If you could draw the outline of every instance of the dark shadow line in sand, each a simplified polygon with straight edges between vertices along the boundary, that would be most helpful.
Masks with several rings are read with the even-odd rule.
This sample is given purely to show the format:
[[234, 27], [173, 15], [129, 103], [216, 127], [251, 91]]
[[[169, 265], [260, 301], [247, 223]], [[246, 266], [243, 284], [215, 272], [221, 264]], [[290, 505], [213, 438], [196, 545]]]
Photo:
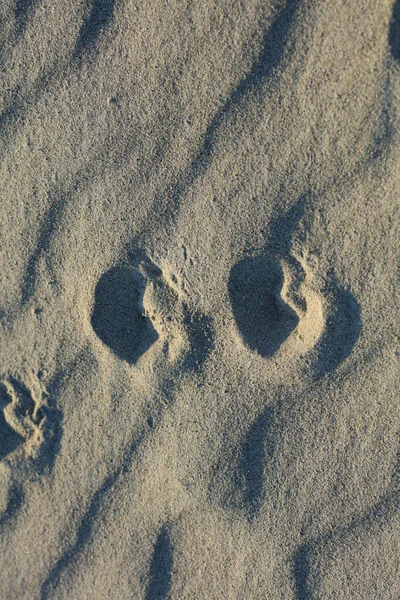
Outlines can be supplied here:
[[85, 546], [90, 542], [94, 525], [101, 514], [104, 502], [106, 498], [117, 482], [119, 478], [127, 472], [132, 464], [133, 456], [144, 438], [144, 432], [142, 432], [137, 439], [132, 442], [121, 460], [122, 466], [118, 467], [112, 475], [108, 476], [94, 493], [89, 505], [80, 522], [76, 535], [76, 540], [62, 555], [51, 570], [42, 586], [41, 593], [41, 600], [46, 600], [52, 592], [56, 589], [62, 575], [67, 570], [73, 566], [80, 553], [84, 550]]
[[394, 124], [396, 120], [394, 116], [392, 91], [389, 82], [387, 81], [381, 95], [380, 104], [380, 110], [378, 113], [376, 126], [373, 135], [370, 163], [386, 156], [387, 152], [392, 146], [392, 144], [396, 137], [397, 132]]
[[396, 0], [393, 6], [392, 16], [391, 18], [388, 38], [390, 50], [393, 56], [396, 60], [400, 61], [400, 0]]
[[107, 478], [94, 494], [87, 510], [79, 525], [76, 536], [76, 542], [60, 558], [50, 572], [42, 586], [41, 595], [42, 600], [48, 598], [50, 592], [56, 589], [62, 574], [76, 558], [90, 539], [93, 526], [101, 508], [104, 495], [110, 490], [115, 482], [115, 475]]
[[[7, 140], [11, 132], [12, 125], [16, 125], [18, 121], [24, 120], [25, 115], [25, 111], [23, 109], [23, 103], [20, 99], [16, 90], [13, 94], [13, 97], [6, 108], [4, 108], [0, 115], [0, 134], [2, 139]], [[17, 129], [15, 126], [14, 134], [16, 134]]]
[[[380, 499], [371, 509], [360, 515], [355, 517], [346, 525], [340, 525], [328, 533], [324, 533], [314, 539], [303, 544], [297, 549], [292, 558], [292, 571], [295, 584], [295, 596], [296, 600], [312, 600], [313, 594], [313, 585], [310, 580], [311, 566], [318, 551], [332, 543], [339, 543], [347, 536], [352, 533], [362, 529], [369, 529], [378, 522], [387, 521], [395, 516], [400, 511], [400, 491], [397, 483], [397, 489], [391, 490]], [[398, 469], [395, 475], [398, 474]]]
[[37, 268], [39, 260], [43, 255], [47, 261], [47, 256], [49, 252], [54, 233], [60, 226], [60, 222], [67, 206], [67, 201], [63, 195], [53, 201], [41, 222], [38, 238], [33, 252], [29, 260], [26, 268], [21, 290], [21, 302], [23, 307], [26, 304], [36, 291], [37, 277]]
[[311, 548], [308, 544], [304, 544], [294, 553], [292, 561], [293, 571], [293, 575], [295, 583], [295, 596], [296, 600], [311, 600], [312, 596], [312, 591], [310, 588], [309, 575], [310, 577], [310, 556]]
[[21, 487], [17, 485], [12, 485], [9, 493], [9, 497], [6, 509], [3, 514], [0, 515], [0, 531], [17, 515], [19, 511], [22, 507], [25, 499], [25, 495]]
[[309, 192], [306, 192], [297, 199], [286, 213], [278, 216], [272, 220], [268, 228], [268, 244], [264, 252], [273, 253], [280, 256], [289, 256], [291, 249], [293, 236], [302, 218], [306, 217], [307, 209], [313, 209], [312, 205], [316, 200], [315, 196]]
[[[61, 65], [59, 65], [59, 69], [53, 68], [38, 76], [34, 84], [24, 91], [17, 85], [13, 91], [11, 99], [0, 115], [0, 138], [9, 144], [12, 136], [16, 136], [21, 127], [23, 127], [25, 120], [30, 108], [35, 106], [45, 94], [48, 90], [51, 84], [55, 81], [57, 73], [61, 73]], [[0, 160], [2, 160], [4, 151], [0, 151]]]
[[281, 61], [283, 57], [295, 13], [301, 0], [289, 0], [280, 11], [270, 29], [265, 31], [263, 37], [261, 51], [256, 62], [247, 74], [235, 87], [223, 105], [216, 113], [207, 128], [204, 138], [202, 149], [189, 167], [190, 173], [189, 182], [193, 181], [200, 173], [204, 172], [208, 165], [216, 139], [218, 131], [226, 115], [234, 108], [239, 105], [241, 101], [253, 91], [258, 88], [263, 81], [268, 78]]
[[15, 7], [15, 15], [17, 26], [17, 35], [20, 36], [24, 33], [27, 26], [33, 10], [36, 6], [40, 0], [17, 0]]
[[166, 600], [169, 596], [171, 585], [171, 575], [173, 563], [173, 551], [169, 535], [167, 529], [163, 528], [158, 535], [155, 545], [149, 573], [149, 583], [144, 600]]
[[266, 461], [270, 461], [273, 456], [275, 448], [275, 441], [271, 434], [271, 427], [275, 418], [274, 409], [268, 407], [256, 420], [251, 426], [242, 449], [238, 473], [239, 482], [244, 481], [243, 499], [246, 511], [251, 521], [259, 511], [264, 495], [264, 470]]
[[91, 7], [83, 22], [76, 45], [73, 56], [74, 59], [80, 59], [85, 51], [92, 49], [95, 45], [102, 31], [109, 25], [112, 20], [115, 6], [115, 0], [91, 0]]

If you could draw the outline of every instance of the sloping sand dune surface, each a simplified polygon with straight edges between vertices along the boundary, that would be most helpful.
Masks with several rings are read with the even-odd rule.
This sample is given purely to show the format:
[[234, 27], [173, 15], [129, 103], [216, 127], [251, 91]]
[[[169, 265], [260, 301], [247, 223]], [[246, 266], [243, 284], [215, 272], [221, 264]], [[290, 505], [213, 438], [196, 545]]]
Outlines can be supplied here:
[[399, 380], [400, 324], [398, 309], [400, 161], [400, 0], [201, 0], [53, 0], [2, 0], [0, 7], [0, 518], [1, 600], [231, 600], [400, 600]]

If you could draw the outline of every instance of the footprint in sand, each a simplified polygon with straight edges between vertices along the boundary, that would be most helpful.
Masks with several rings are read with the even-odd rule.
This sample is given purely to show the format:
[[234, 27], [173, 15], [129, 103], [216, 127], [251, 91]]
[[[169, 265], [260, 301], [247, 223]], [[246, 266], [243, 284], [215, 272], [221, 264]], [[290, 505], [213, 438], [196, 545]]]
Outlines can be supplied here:
[[96, 287], [91, 322], [94, 331], [100, 340], [119, 358], [133, 365], [157, 342], [170, 363], [182, 373], [189, 372], [198, 373], [214, 347], [214, 329], [212, 319], [193, 306], [189, 298], [181, 288], [178, 278], [169, 272], [168, 266], [164, 272], [147, 257], [144, 252], [139, 251], [131, 257], [131, 264], [120, 265], [112, 268], [101, 277]]
[[7, 455], [12, 453], [23, 441], [24, 438], [9, 423], [9, 417], [7, 417], [8, 411], [6, 411], [7, 406], [12, 402], [12, 400], [8, 393], [7, 388], [1, 383], [0, 388], [0, 460], [3, 460]]
[[34, 455], [42, 444], [43, 438], [43, 426], [46, 419], [45, 397], [40, 394], [40, 401], [35, 400], [29, 389], [24, 384], [11, 377], [0, 384], [0, 460], [3, 459], [23, 444], [28, 455]]
[[288, 259], [276, 258], [263, 254], [256, 256], [246, 257], [234, 265], [231, 271], [228, 287], [231, 304], [238, 331], [243, 342], [247, 347], [265, 358], [273, 357], [278, 351], [295, 355], [304, 354], [316, 344], [324, 329], [324, 321], [321, 296], [312, 286], [312, 273], [303, 258], [291, 255]]
[[58, 409], [49, 402], [49, 395], [43, 386], [42, 375], [33, 373], [23, 383], [22, 379], [9, 376], [0, 381], [0, 528], [19, 511], [23, 504], [25, 495], [24, 486], [26, 479], [26, 470], [21, 468], [24, 461], [29, 461], [28, 471], [38, 473], [52, 468], [57, 452], [56, 446], [59, 442], [60, 430], [60, 425], [58, 420], [60, 416]]
[[[305, 249], [300, 253], [293, 250], [292, 238], [298, 234], [299, 224], [306, 213], [305, 208], [312, 199], [302, 196], [284, 216], [277, 219], [270, 226], [270, 242], [263, 251], [258, 254], [244, 257], [232, 267], [228, 284], [228, 290], [237, 332], [244, 345], [264, 358], [291, 358], [308, 356], [313, 377], [320, 377], [332, 372], [348, 357], [360, 334], [362, 325], [360, 308], [351, 291], [340, 286], [333, 272], [329, 273], [324, 284], [316, 282], [308, 253]], [[308, 232], [303, 223], [300, 237], [304, 240]]]
[[146, 279], [143, 273], [129, 265], [121, 265], [112, 268], [101, 277], [95, 289], [94, 307], [91, 318], [91, 323], [95, 332], [102, 342], [111, 349], [113, 353], [130, 364], [135, 364], [144, 353], [152, 346], [159, 336], [151, 320], [147, 315], [143, 302], [146, 286]]

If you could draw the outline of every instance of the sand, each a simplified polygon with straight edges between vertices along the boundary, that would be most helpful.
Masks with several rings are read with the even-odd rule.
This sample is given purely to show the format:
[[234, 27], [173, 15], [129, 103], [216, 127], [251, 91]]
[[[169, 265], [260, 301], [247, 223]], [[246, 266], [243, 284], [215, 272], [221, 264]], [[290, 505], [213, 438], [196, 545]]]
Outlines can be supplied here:
[[0, 514], [1, 600], [89, 599], [396, 600], [400, 599], [399, 356], [398, 274], [400, 170], [400, 0], [222, 0], [214, 2], [111, 0], [3, 0], [0, 4], [1, 53], [0, 158], [1, 205], [0, 234]]

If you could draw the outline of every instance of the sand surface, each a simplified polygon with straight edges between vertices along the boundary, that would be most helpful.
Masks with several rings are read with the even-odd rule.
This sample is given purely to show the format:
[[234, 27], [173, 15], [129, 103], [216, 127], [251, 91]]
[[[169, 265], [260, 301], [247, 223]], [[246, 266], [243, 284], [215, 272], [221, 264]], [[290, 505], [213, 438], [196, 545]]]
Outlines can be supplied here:
[[386, 0], [1, 0], [0, 5], [0, 545], [0, 600], [177, 600], [398, 600], [400, 596], [399, 377], [400, 17], [400, 1]]

